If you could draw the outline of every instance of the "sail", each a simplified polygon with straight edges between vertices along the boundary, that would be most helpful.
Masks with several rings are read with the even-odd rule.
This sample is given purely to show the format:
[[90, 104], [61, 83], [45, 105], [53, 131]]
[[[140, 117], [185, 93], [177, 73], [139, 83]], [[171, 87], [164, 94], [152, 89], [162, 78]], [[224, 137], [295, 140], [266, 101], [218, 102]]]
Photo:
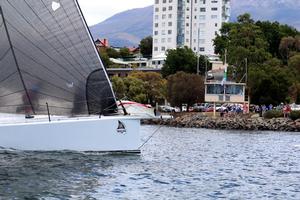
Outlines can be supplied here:
[[78, 4], [77, 0], [0, 0], [0, 112], [7, 113], [20, 113], [47, 114], [47, 103], [51, 114], [60, 115], [74, 115], [108, 113], [114, 112], [116, 108], [116, 103], [112, 88], [105, 70], [84, 19]]

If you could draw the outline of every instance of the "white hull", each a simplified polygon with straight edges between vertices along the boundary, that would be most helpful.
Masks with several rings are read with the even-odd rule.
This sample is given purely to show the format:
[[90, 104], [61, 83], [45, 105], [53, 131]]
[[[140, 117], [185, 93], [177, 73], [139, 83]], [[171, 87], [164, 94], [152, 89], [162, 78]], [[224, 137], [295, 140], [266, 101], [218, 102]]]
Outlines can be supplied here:
[[[139, 130], [140, 128], [140, 120], [128, 117], [106, 117], [98, 118], [73, 119], [57, 120], [51, 122], [45, 121], [39, 121], [35, 119], [29, 120], [25, 123], [15, 124], [0, 124], [0, 147], [7, 149], [12, 149], [30, 151], [59, 151], [63, 150], [78, 151], [91, 151], [110, 152], [112, 151], [139, 152], [140, 140]], [[120, 122], [125, 125], [125, 130], [118, 128]]]

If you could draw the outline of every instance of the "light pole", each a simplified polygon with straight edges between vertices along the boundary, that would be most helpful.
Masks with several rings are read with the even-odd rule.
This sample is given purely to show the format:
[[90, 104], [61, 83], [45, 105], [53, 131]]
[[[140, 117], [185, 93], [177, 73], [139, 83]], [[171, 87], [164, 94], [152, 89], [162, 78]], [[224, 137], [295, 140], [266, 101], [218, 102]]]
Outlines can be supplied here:
[[198, 28], [197, 44], [197, 75], [201, 74], [200, 73], [199, 64], [200, 66], [200, 62], [199, 47], [199, 40], [200, 32], [200, 28]]

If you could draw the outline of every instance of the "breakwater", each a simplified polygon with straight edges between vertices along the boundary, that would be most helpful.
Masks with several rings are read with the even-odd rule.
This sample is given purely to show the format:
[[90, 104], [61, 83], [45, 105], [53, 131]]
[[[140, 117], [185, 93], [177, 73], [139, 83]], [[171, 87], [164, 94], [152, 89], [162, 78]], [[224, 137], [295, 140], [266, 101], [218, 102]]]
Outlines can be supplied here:
[[219, 129], [230, 130], [260, 130], [277, 131], [296, 132], [300, 132], [300, 119], [294, 121], [290, 119], [284, 118], [265, 119], [260, 117], [251, 118], [250, 116], [239, 116], [219, 118], [215, 118], [206, 116], [201, 113], [197, 114], [196, 112], [192, 114], [186, 114], [169, 119], [162, 119], [158, 118], [152, 119], [146, 119], [142, 120], [142, 124], [151, 125], [162, 125], [174, 127], [195, 128]]

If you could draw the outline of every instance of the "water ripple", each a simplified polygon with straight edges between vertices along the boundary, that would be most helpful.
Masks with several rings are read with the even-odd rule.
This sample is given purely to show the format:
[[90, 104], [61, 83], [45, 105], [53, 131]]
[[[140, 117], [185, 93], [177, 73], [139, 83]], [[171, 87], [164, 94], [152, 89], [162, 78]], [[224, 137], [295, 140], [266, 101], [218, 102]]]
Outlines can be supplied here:
[[[220, 131], [197, 129], [181, 129], [164, 127], [145, 145], [141, 155], [104, 154], [91, 152], [87, 153], [69, 152], [24, 152], [0, 149], [0, 199], [7, 200], [13, 199], [17, 200], [22, 199], [52, 200], [85, 199], [89, 200], [98, 199], [183, 199], [300, 199], [300, 147], [300, 135], [291, 133]], [[147, 139], [156, 127], [150, 126], [142, 126], [143, 139]]]

